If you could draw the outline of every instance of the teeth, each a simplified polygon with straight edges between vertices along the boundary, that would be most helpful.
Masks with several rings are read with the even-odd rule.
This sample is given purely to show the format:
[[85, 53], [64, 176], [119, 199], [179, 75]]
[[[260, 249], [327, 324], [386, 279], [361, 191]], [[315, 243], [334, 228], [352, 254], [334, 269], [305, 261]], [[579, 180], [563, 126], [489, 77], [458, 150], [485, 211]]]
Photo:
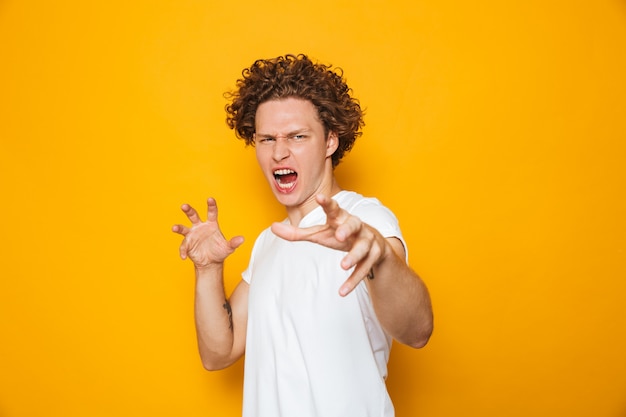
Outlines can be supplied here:
[[278, 169], [273, 172], [273, 174], [276, 180], [278, 187], [285, 190], [289, 189], [295, 185], [295, 181], [289, 182], [288, 183], [284, 182], [285, 178], [286, 175], [295, 174], [297, 173], [293, 170], [285, 168], [286, 169]]
[[296, 172], [290, 169], [280, 169], [275, 171], [274, 170], [274, 175], [283, 175], [292, 174]]
[[284, 183], [278, 182], [277, 185], [282, 189], [288, 189], [293, 186], [294, 183]]

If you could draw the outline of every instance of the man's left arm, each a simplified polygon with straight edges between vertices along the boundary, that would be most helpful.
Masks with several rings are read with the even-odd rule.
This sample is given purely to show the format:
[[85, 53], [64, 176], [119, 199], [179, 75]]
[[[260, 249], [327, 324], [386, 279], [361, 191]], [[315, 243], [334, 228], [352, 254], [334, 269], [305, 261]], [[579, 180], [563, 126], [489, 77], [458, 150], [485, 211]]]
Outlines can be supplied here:
[[[415, 348], [420, 348], [426, 345], [433, 331], [433, 315], [430, 297], [427, 287], [421, 279], [405, 262], [405, 249], [400, 239], [392, 238], [383, 238], [385, 248], [379, 262], [372, 267], [367, 276], [366, 282], [378, 319], [385, 330], [395, 339], [400, 342]], [[372, 233], [378, 233], [375, 229]]]
[[341, 267], [346, 270], [354, 268], [351, 274], [339, 289], [339, 294], [344, 297], [351, 292], [362, 280], [366, 281], [378, 319], [385, 330], [394, 338], [400, 342], [418, 348], [423, 347], [429, 339], [433, 328], [433, 317], [430, 297], [426, 286], [416, 273], [405, 263], [405, 249], [398, 238], [384, 238], [378, 231], [340, 207], [336, 201], [331, 198], [320, 194], [315, 198], [327, 215], [327, 224], [305, 228], [300, 228], [282, 223], [272, 224], [272, 231], [281, 238], [292, 241], [310, 241], [330, 248], [348, 252], [341, 262]]

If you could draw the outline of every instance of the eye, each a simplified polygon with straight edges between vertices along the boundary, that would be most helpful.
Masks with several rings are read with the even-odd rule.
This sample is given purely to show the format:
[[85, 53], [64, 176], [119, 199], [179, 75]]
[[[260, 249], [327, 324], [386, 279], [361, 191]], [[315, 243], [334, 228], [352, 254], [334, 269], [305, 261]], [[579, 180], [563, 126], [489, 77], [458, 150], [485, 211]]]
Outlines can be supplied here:
[[275, 139], [272, 137], [262, 137], [257, 141], [260, 143], [269, 143], [274, 141]]
[[302, 134], [295, 134], [297, 135], [293, 135], [292, 138], [297, 141], [302, 140], [306, 138], [306, 135]]

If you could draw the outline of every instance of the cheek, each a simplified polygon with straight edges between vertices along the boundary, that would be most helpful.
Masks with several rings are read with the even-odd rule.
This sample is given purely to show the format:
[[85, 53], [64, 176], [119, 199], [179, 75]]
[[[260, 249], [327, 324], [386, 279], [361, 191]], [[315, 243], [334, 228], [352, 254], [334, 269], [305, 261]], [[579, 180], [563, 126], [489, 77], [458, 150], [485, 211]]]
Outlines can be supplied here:
[[257, 147], [255, 147], [255, 154], [257, 161], [260, 166], [263, 166], [264, 161], [268, 160], [267, 159], [266, 154], [267, 153], [262, 150], [261, 150]]

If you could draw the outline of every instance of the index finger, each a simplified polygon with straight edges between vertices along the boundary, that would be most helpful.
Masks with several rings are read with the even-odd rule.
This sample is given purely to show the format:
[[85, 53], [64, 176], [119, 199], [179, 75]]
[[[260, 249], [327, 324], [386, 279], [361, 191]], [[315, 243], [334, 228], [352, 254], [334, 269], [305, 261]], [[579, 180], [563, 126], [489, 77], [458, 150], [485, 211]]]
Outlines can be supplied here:
[[317, 203], [321, 205], [327, 216], [327, 224], [335, 229], [335, 235], [338, 241], [344, 242], [350, 235], [358, 232], [361, 226], [361, 223], [359, 219], [340, 207], [338, 202], [335, 200], [322, 194], [316, 195]]
[[336, 220], [340, 217], [341, 213], [341, 209], [338, 203], [333, 199], [323, 194], [318, 194], [316, 197], [317, 202], [323, 209], [327, 216], [327, 219], [332, 220]]
[[201, 220], [197, 212], [193, 207], [188, 204], [184, 204], [181, 208], [182, 210], [194, 226], [195, 225], [201, 223]]

